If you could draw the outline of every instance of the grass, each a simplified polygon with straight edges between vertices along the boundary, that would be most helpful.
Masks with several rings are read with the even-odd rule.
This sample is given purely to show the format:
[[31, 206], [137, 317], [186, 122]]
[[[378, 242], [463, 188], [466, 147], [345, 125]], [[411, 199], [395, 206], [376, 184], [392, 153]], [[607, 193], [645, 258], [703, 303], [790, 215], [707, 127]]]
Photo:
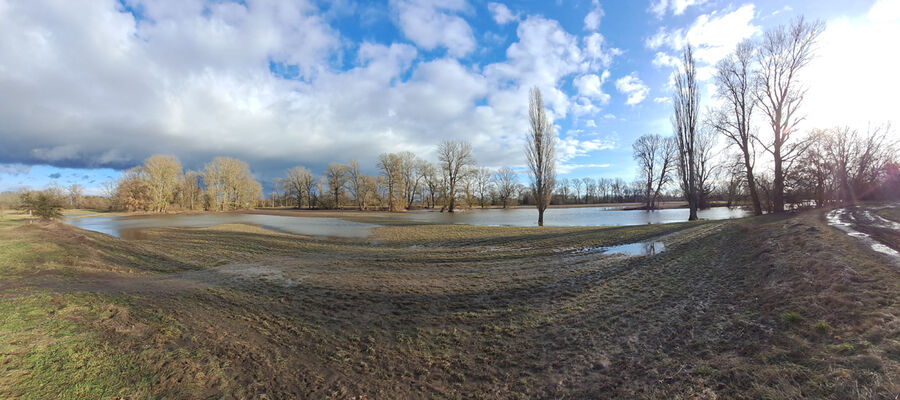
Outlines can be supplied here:
[[[897, 393], [900, 373], [900, 281], [895, 270], [851, 238], [826, 226], [820, 212], [791, 216], [768, 216], [732, 221], [602, 228], [520, 228], [420, 225], [379, 227], [368, 240], [325, 240], [272, 232], [245, 225], [224, 225], [202, 229], [152, 229], [141, 240], [125, 241], [55, 223], [27, 225], [18, 219], [0, 224], [0, 398], [251, 398], [640, 398], [880, 398]], [[651, 239], [664, 241], [667, 251], [651, 257], [612, 256], [587, 249]]]

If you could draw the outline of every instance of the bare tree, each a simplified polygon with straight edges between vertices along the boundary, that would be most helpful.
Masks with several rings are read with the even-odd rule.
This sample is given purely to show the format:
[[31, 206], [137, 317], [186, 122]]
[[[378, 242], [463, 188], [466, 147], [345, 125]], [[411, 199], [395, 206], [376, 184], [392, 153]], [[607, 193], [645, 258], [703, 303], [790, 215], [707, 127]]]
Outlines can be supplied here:
[[402, 178], [402, 183], [405, 203], [404, 207], [409, 208], [413, 203], [420, 184], [423, 178], [422, 173], [423, 171], [422, 166], [423, 162], [411, 152], [406, 151], [399, 153], [400, 161], [400, 171]]
[[347, 181], [347, 166], [337, 163], [330, 163], [326, 171], [326, 177], [329, 190], [332, 197], [333, 205], [335, 208], [340, 209], [341, 205], [341, 195], [343, 194]]
[[158, 212], [163, 212], [167, 210], [168, 205], [172, 202], [179, 178], [182, 173], [182, 167], [179, 161], [173, 156], [161, 155], [154, 155], [145, 160], [143, 170], [145, 174], [146, 183], [150, 192], [151, 210]]
[[480, 207], [484, 208], [486, 204], [485, 200], [489, 195], [492, 189], [493, 181], [492, 177], [493, 177], [492, 173], [489, 168], [481, 167], [474, 170], [473, 176], [475, 187], [475, 194], [478, 199]]
[[312, 189], [315, 185], [315, 181], [309, 169], [298, 166], [287, 171], [287, 174], [284, 181], [285, 189], [285, 193], [295, 197], [297, 209], [302, 208], [304, 195], [308, 199], [307, 206], [312, 207]]
[[856, 130], [849, 127], [839, 127], [824, 131], [822, 137], [824, 154], [832, 170], [833, 177], [837, 192], [835, 198], [847, 204], [853, 204], [875, 191], [877, 184], [882, 180], [886, 165], [891, 162], [896, 150], [896, 139], [892, 142], [888, 136], [892, 133], [889, 125], [870, 127], [868, 132], [861, 134]]
[[596, 196], [596, 182], [593, 178], [587, 177], [582, 177], [582, 181], [585, 188], [585, 193], [583, 202], [586, 204], [589, 203], [589, 199]]
[[516, 192], [516, 188], [518, 181], [518, 174], [510, 168], [506, 167], [501, 167], [495, 175], [494, 179], [496, 183], [499, 201], [502, 203], [503, 208], [507, 208], [510, 199], [514, 197]]
[[262, 186], [254, 179], [246, 162], [228, 157], [217, 157], [210, 162], [206, 164], [202, 175], [206, 188], [208, 200], [212, 209], [223, 211], [253, 207], [261, 196]]
[[181, 181], [181, 189], [180, 189], [182, 201], [182, 207], [187, 209], [194, 210], [199, 206], [202, 193], [202, 189], [200, 179], [200, 175], [195, 171], [187, 171], [184, 175]]
[[713, 190], [713, 177], [716, 174], [717, 166], [714, 161], [715, 156], [714, 152], [718, 141], [718, 135], [708, 126], [702, 125], [697, 129], [696, 140], [696, 153], [695, 157], [696, 165], [695, 171], [696, 175], [697, 205], [699, 209], [705, 209], [709, 207], [709, 197]]
[[470, 143], [459, 141], [443, 141], [438, 148], [438, 153], [441, 167], [447, 177], [447, 182], [448, 212], [453, 212], [455, 207], [455, 200], [457, 192], [457, 186], [462, 174], [466, 172], [468, 166], [474, 165], [474, 160], [471, 154], [472, 149]]
[[609, 178], [598, 178], [597, 182], [599, 195], [601, 196], [604, 202], [610, 202], [609, 198], [609, 194], [612, 183]]
[[388, 201], [388, 211], [396, 211], [398, 208], [399, 198], [403, 196], [400, 195], [400, 186], [402, 182], [402, 160], [399, 155], [391, 153], [384, 153], [379, 156], [378, 168], [381, 170], [385, 188], [387, 192], [385, 196]]
[[571, 180], [571, 182], [575, 198], [575, 203], [577, 204], [580, 200], [583, 186], [583, 182], [581, 179], [575, 178]]
[[656, 207], [661, 189], [671, 180], [671, 174], [675, 166], [676, 152], [675, 138], [665, 138], [659, 135], [642, 135], [633, 145], [633, 155], [639, 167], [646, 210], [650, 210]]
[[682, 69], [675, 72], [675, 92], [673, 96], [674, 112], [672, 122], [675, 133], [678, 153], [679, 174], [681, 178], [683, 192], [689, 206], [689, 220], [697, 220], [698, 196], [696, 162], [696, 130], [699, 114], [699, 93], [696, 78], [696, 70], [692, 47], [689, 43], [684, 49], [682, 61]]
[[365, 202], [367, 193], [366, 176], [361, 171], [358, 163], [355, 159], [351, 159], [347, 169], [348, 183], [348, 188], [353, 196], [359, 210], [365, 210]]
[[528, 135], [525, 153], [527, 161], [531, 174], [531, 182], [532, 192], [538, 212], [538, 226], [543, 226], [543, 219], [544, 213], [551, 200], [553, 188], [555, 187], [555, 171], [556, 167], [555, 136], [553, 125], [546, 113], [540, 90], [536, 86], [530, 90], [529, 103], [529, 113], [530, 131]]
[[430, 199], [430, 207], [435, 208], [436, 199], [442, 191], [441, 186], [441, 176], [433, 164], [424, 162], [421, 167], [426, 189], [428, 193], [427, 199]]
[[84, 188], [81, 184], [73, 183], [66, 188], [69, 206], [71, 208], [81, 208], [83, 197], [84, 199]]
[[784, 181], [786, 172], [811, 142], [794, 138], [798, 124], [805, 118], [797, 114], [807, 90], [801, 85], [799, 72], [811, 61], [816, 40], [824, 29], [824, 23], [817, 21], [809, 23], [801, 16], [792, 22], [790, 26], [780, 26], [765, 33], [757, 53], [757, 58], [760, 68], [755, 80], [755, 97], [771, 128], [773, 135], [770, 141], [757, 140], [765, 150], [774, 156], [774, 170], [772, 194], [775, 212], [784, 212]]
[[754, 215], [762, 215], [762, 210], [754, 176], [755, 155], [753, 131], [751, 125], [753, 112], [756, 106], [756, 100], [754, 93], [753, 80], [758, 71], [754, 63], [755, 45], [748, 40], [739, 44], [733, 53], [718, 63], [715, 79], [717, 88], [717, 96], [725, 102], [721, 109], [714, 110], [708, 122], [715, 130], [729, 139], [731, 144], [736, 145], [741, 151], [744, 165], [742, 169], [746, 175], [744, 180], [750, 195], [753, 206]]

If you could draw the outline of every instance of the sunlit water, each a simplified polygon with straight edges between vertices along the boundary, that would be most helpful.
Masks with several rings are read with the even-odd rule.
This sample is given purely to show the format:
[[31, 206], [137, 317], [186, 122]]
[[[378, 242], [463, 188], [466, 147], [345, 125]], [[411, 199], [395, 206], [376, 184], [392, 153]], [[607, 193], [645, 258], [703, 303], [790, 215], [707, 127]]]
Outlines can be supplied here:
[[[610, 226], [655, 224], [688, 221], [689, 209], [670, 209], [650, 211], [638, 210], [625, 210], [609, 207], [582, 207], [580, 208], [551, 208], [545, 211], [544, 221], [546, 226]], [[532, 208], [517, 208], [515, 209], [477, 209], [460, 211], [453, 213], [441, 212], [434, 210], [415, 211], [399, 215], [395, 217], [413, 221], [443, 224], [458, 224], [492, 226], [537, 226], [537, 210]], [[750, 212], [737, 208], [717, 207], [697, 212], [700, 219], [715, 220], [748, 217]]]
[[613, 246], [587, 248], [576, 251], [576, 253], [601, 253], [611, 255], [618, 254], [630, 257], [641, 256], [651, 256], [665, 251], [665, 246], [663, 242], [659, 241], [646, 241]]
[[141, 239], [141, 230], [149, 228], [176, 227], [202, 228], [222, 224], [231, 224], [236, 223], [257, 225], [267, 229], [283, 232], [305, 235], [325, 237], [358, 238], [368, 237], [377, 225], [353, 222], [335, 218], [297, 217], [254, 214], [239, 214], [221, 213], [223, 214], [170, 215], [127, 217], [103, 216], [67, 219], [68, 223], [80, 228], [128, 239]]
[[[128, 239], [139, 239], [143, 237], [142, 230], [150, 228], [175, 227], [203, 228], [221, 224], [239, 223], [256, 225], [264, 228], [283, 232], [322, 237], [363, 238], [371, 235], [371, 230], [380, 225], [354, 222], [338, 218], [298, 217], [279, 215], [216, 213], [189, 215], [164, 215], [129, 217], [103, 216], [76, 218], [68, 218], [67, 222], [80, 228]], [[653, 211], [631, 210], [627, 211], [608, 207], [586, 207], [582, 208], [556, 208], [547, 210], [545, 214], [545, 226], [601, 226], [654, 224], [687, 221], [688, 209], [673, 209]], [[520, 208], [522, 209], [476, 209], [449, 213], [429, 210], [392, 214], [373, 214], [388, 223], [392, 221], [407, 221], [440, 224], [458, 224], [492, 226], [536, 226], [537, 210]], [[747, 211], [720, 207], [698, 212], [701, 219], [726, 219], [743, 217], [749, 215]]]

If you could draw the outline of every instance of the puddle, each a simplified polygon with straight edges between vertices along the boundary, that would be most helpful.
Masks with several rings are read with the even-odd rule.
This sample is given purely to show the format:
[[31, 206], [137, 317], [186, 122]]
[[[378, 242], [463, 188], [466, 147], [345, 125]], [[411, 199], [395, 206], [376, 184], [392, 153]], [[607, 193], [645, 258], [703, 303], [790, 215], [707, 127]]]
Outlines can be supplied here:
[[[853, 223], [846, 221], [851, 220], [856, 221], [856, 215], [847, 208], [841, 208], [830, 211], [826, 214], [826, 218], [829, 225], [838, 229], [850, 236], [858, 239], [869, 245], [872, 250], [887, 255], [892, 256], [896, 262], [900, 262], [900, 252], [871, 238], [869, 234], [857, 231], [853, 227]], [[863, 211], [862, 214], [864, 218], [868, 220], [867, 222], [883, 228], [896, 229], [896, 223], [881, 218], [873, 215], [867, 211]]]
[[650, 256], [661, 253], [665, 251], [665, 244], [660, 241], [648, 241], [646, 242], [639, 242], [613, 246], [586, 248], [575, 251], [577, 253], [602, 253], [610, 255], [617, 254], [624, 255], [628, 257], [645, 256]]

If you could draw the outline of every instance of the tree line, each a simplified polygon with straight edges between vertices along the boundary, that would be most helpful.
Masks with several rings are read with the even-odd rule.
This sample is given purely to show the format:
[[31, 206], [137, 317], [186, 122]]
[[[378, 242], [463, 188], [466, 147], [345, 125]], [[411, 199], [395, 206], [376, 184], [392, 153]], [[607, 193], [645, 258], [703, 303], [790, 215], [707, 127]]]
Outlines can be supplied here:
[[[642, 198], [647, 209], [657, 208], [664, 187], [674, 183], [690, 207], [690, 220], [697, 219], [697, 210], [708, 207], [713, 196], [724, 199], [728, 205], [745, 201], [757, 216], [765, 212], [783, 212], [787, 208], [853, 203], [857, 201], [900, 197], [900, 177], [898, 173], [897, 140], [893, 139], [890, 125], [874, 126], [864, 132], [848, 127], [815, 129], [803, 136], [797, 126], [804, 120], [802, 107], [807, 89], [801, 81], [801, 73], [813, 59], [816, 40], [825, 28], [821, 21], [809, 22], [800, 16], [789, 24], [769, 30], [758, 40], [746, 40], [716, 65], [715, 82], [717, 104], [702, 110], [693, 47], [688, 43], [683, 50], [681, 64], [674, 74], [672, 136], [644, 135], [633, 143], [633, 155], [638, 164]], [[717, 151], [720, 137], [731, 152]]]

